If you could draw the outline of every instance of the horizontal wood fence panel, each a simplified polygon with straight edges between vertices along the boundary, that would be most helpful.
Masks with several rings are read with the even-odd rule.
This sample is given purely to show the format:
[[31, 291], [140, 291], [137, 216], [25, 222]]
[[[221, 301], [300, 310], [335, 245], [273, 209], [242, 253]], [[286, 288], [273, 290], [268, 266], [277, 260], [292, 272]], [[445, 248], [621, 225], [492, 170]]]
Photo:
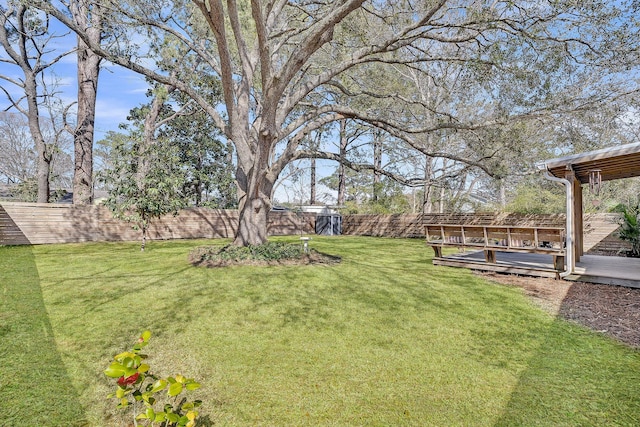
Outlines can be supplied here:
[[[135, 241], [141, 238], [140, 232], [132, 228], [130, 224], [114, 218], [109, 210], [103, 206], [75, 206], [67, 204], [49, 204], [0, 202], [0, 245], [10, 245], [104, 241]], [[348, 235], [425, 238], [425, 225], [432, 224], [477, 225], [481, 226], [496, 225], [519, 227], [565, 227], [565, 218], [563, 214], [547, 215], [535, 215], [479, 213], [475, 214], [406, 214], [384, 215], [346, 215], [342, 217], [342, 233]], [[151, 224], [148, 237], [155, 240], [209, 238], [229, 238], [234, 236], [238, 222], [238, 211], [203, 208], [190, 208], [181, 211], [178, 216], [168, 215]], [[620, 218], [619, 214], [585, 214], [584, 247], [590, 253], [613, 255], [627, 250], [631, 247], [616, 236]], [[269, 213], [269, 235], [315, 234], [315, 213], [297, 213], [289, 211], [278, 211]]]
[[599, 255], [620, 255], [630, 251], [632, 247], [630, 243], [619, 239], [618, 234], [622, 217], [620, 214], [612, 213], [600, 213], [598, 214], [589, 214], [584, 216], [584, 250], [590, 254]]
[[424, 237], [423, 218], [423, 214], [372, 215], [374, 214], [366, 215], [344, 215], [342, 218], [342, 233], [346, 235], [356, 235], [386, 237]]
[[[110, 211], [104, 206], [78, 206], [62, 204], [12, 203], [4, 202], [0, 204], [0, 245], [65, 243], [95, 241], [135, 241], [141, 239], [141, 232], [132, 228], [131, 224], [114, 218]], [[152, 222], [148, 231], [149, 238], [153, 240], [209, 238], [229, 238], [234, 236], [238, 225], [238, 211], [203, 208], [190, 208], [182, 210], [177, 216], [170, 215], [164, 216]], [[268, 231], [270, 235], [290, 235], [315, 233], [315, 213], [270, 212], [268, 219]]]

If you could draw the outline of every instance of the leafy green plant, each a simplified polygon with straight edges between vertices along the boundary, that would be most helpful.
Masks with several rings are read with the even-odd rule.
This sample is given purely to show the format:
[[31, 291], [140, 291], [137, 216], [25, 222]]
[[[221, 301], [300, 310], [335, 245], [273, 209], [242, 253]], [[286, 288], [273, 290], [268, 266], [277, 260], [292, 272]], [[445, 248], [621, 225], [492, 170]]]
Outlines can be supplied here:
[[628, 206], [623, 206], [620, 208], [622, 215], [621, 227], [618, 235], [621, 240], [629, 242], [631, 245], [631, 249], [628, 254], [633, 257], [640, 257], [640, 200], [636, 205]]
[[200, 260], [208, 260], [239, 261], [243, 260], [266, 261], [272, 261], [301, 258], [303, 255], [302, 247], [298, 244], [287, 243], [281, 242], [269, 242], [259, 245], [242, 247], [230, 245], [220, 248], [215, 247], [201, 248], [197, 250], [199, 255]]
[[118, 399], [118, 408], [127, 408], [132, 406], [134, 410], [134, 425], [152, 426], [157, 425], [164, 427], [176, 426], [191, 427], [195, 425], [197, 414], [196, 408], [201, 405], [201, 401], [197, 400], [190, 401], [181, 396], [183, 392], [195, 390], [201, 387], [194, 379], [178, 375], [162, 378], [150, 373], [150, 366], [143, 361], [148, 357], [140, 352], [147, 345], [151, 335], [151, 331], [144, 331], [132, 349], [116, 355], [114, 360], [104, 372], [106, 376], [116, 379], [117, 390], [107, 397]]
[[184, 172], [180, 166], [177, 150], [168, 140], [160, 139], [146, 145], [139, 129], [127, 135], [121, 133], [109, 132], [106, 139], [100, 143], [110, 148], [110, 168], [101, 172], [100, 179], [109, 191], [109, 195], [102, 203], [112, 211], [115, 218], [131, 223], [133, 228], [141, 231], [141, 251], [144, 251], [150, 225], [153, 220], [168, 214], [177, 215], [185, 205], [181, 192], [184, 181]]

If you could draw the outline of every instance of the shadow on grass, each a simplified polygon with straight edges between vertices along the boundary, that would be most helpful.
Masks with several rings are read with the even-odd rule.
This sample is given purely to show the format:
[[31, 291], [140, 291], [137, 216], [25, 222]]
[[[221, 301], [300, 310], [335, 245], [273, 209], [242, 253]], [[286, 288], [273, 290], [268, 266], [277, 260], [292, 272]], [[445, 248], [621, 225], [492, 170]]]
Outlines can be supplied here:
[[539, 348], [522, 373], [501, 418], [496, 422], [495, 426], [589, 426], [616, 425], [635, 426], [640, 425], [640, 353], [606, 337], [594, 337], [591, 331], [558, 318], [553, 321], [545, 332]]
[[52, 328], [44, 303], [34, 255], [30, 246], [15, 246], [11, 247], [0, 247], [0, 294], [2, 295], [0, 309], [0, 415], [0, 426], [30, 425], [45, 426], [82, 426], [87, 424], [84, 413], [60, 355], [57, 350]]

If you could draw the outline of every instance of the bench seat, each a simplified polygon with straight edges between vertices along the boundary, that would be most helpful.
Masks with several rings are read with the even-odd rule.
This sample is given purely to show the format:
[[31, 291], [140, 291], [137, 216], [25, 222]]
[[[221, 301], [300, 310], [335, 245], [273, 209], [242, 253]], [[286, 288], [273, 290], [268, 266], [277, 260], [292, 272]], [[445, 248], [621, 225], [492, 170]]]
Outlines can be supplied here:
[[532, 227], [489, 225], [468, 225], [434, 224], [425, 226], [425, 233], [427, 242], [433, 249], [436, 257], [442, 257], [442, 248], [446, 246], [464, 248], [469, 247], [477, 249], [483, 249], [486, 263], [496, 263], [496, 252], [513, 252], [547, 254], [553, 256], [554, 269], [563, 271], [565, 258], [565, 237], [564, 228], [558, 227]]

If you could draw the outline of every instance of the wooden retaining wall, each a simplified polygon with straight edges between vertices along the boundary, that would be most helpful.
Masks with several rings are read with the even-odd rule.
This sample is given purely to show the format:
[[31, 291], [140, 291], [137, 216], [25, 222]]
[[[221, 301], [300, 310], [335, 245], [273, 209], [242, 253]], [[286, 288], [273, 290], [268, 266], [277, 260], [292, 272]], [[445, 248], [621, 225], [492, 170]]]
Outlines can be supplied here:
[[[0, 245], [63, 243], [95, 241], [135, 241], [141, 238], [140, 231], [135, 230], [126, 222], [115, 219], [107, 208], [102, 206], [76, 206], [65, 204], [10, 203], [3, 201], [0, 205]], [[148, 232], [151, 240], [206, 238], [226, 238], [234, 236], [238, 222], [238, 210], [220, 210], [205, 208], [190, 208], [181, 211], [178, 216], [169, 215], [152, 222]], [[315, 214], [310, 213], [298, 214], [286, 211], [269, 213], [269, 235], [293, 235], [299, 233], [315, 233]]]

